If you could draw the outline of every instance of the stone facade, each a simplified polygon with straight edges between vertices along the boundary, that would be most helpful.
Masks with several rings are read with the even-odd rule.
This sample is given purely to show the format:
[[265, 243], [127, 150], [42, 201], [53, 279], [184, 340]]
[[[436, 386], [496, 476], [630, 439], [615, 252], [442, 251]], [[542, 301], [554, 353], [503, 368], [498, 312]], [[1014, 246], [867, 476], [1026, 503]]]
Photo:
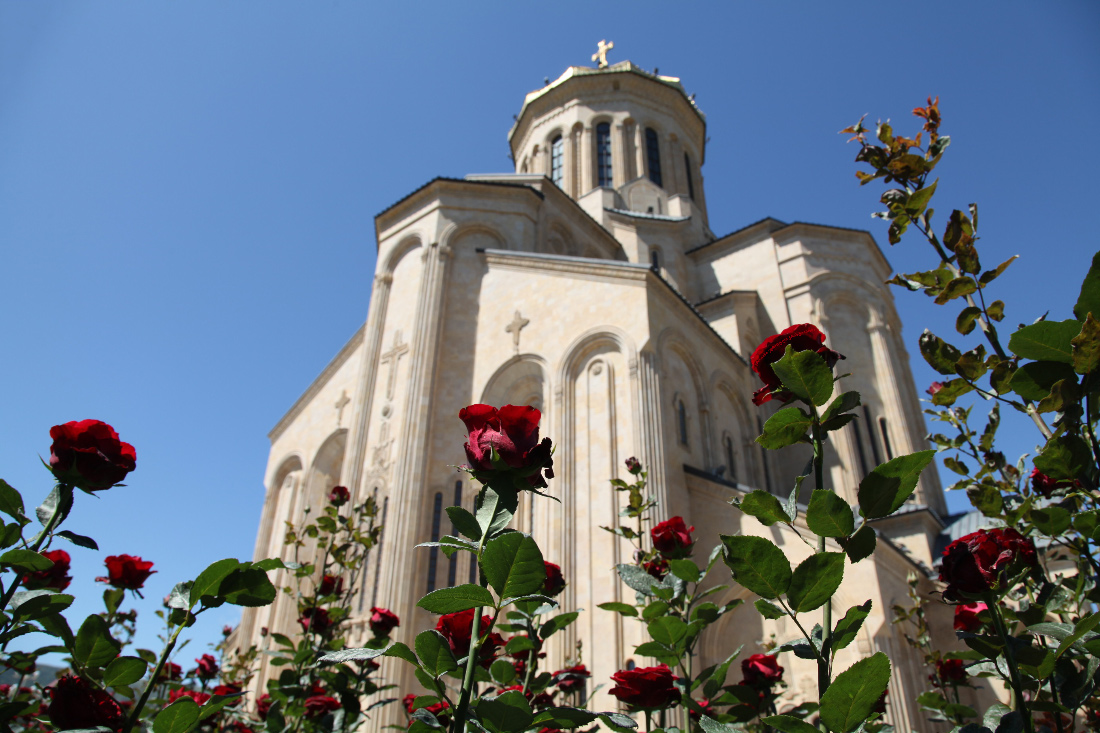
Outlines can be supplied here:
[[[815, 322], [843, 355], [841, 388], [862, 393], [860, 418], [835, 436], [828, 466], [832, 486], [851, 503], [859, 480], [875, 463], [926, 447], [922, 415], [887, 278], [892, 272], [870, 233], [767, 218], [720, 238], [709, 230], [703, 176], [707, 122], [675, 78], [653, 75], [627, 62], [600, 69], [577, 67], [528, 96], [509, 136], [516, 172], [432, 180], [376, 217], [377, 266], [367, 321], [270, 434], [271, 448], [256, 558], [279, 555], [282, 522], [320, 504], [331, 485], [346, 484], [360, 500], [373, 493], [384, 508], [384, 536], [357, 591], [352, 643], [362, 641], [371, 605], [391, 607], [402, 619], [396, 638], [411, 644], [414, 634], [436, 622], [414, 604], [428, 589], [470, 577], [468, 554], [451, 561], [440, 555], [429, 578], [429, 551], [413, 547], [432, 538], [436, 503], [471, 505], [475, 488], [452, 467], [463, 462], [464, 429], [456, 413], [470, 402], [532, 404], [543, 410], [543, 430], [557, 445], [551, 491], [562, 502], [522, 500], [517, 529], [534, 534], [548, 559], [563, 566], [569, 585], [560, 600], [565, 610], [585, 609], [576, 623], [552, 638], [546, 663], [552, 671], [581, 653], [597, 685], [627, 663], [645, 630], [596, 605], [629, 599], [612, 566], [630, 559], [630, 546], [598, 527], [615, 523], [620, 499], [607, 482], [627, 477], [623, 460], [635, 454], [649, 469], [657, 520], [679, 513], [695, 526], [701, 555], [716, 545], [719, 532], [769, 535], [798, 561], [812, 550], [786, 528], [765, 528], [727, 503], [736, 494], [762, 487], [785, 497], [810, 458], [803, 445], [768, 453], [752, 442], [775, 404], [756, 409], [749, 398], [758, 384], [744, 358], [762, 339], [796, 322]], [[883, 539], [873, 560], [850, 566], [835, 602], [834, 618], [871, 597], [874, 608], [857, 642], [838, 654], [838, 670], [880, 649], [895, 661], [889, 717], [901, 726], [929, 729], [910, 702], [928, 674], [889, 619], [891, 605], [906, 602], [906, 574], [916, 571], [925, 581], [944, 528], [945, 502], [936, 473], [928, 471], [905, 515], [876, 524]], [[781, 642], [799, 633], [785, 621], [763, 621], [748, 602], [703, 638], [697, 669], [724, 658], [741, 643], [749, 654], [771, 635]], [[247, 610], [235, 637], [239, 644], [260, 643], [260, 627], [293, 634], [296, 600], [282, 596], [272, 607]], [[790, 700], [815, 694], [814, 668], [786, 652]], [[406, 664], [387, 658], [383, 671], [405, 692], [417, 688]], [[403, 721], [392, 705], [373, 724]], [[616, 701], [602, 692], [593, 705], [615, 710]], [[722, 592], [727, 602], [742, 592], [735, 588]], [[710, 577], [730, 581], [721, 566]]]

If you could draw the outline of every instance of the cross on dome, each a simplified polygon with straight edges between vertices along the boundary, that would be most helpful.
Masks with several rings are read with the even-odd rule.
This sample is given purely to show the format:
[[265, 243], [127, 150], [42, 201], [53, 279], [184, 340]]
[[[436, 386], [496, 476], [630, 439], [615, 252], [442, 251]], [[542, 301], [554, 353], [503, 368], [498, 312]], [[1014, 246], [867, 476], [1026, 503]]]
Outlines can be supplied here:
[[614, 48], [614, 42], [608, 43], [605, 39], [598, 42], [598, 49], [596, 53], [592, 55], [591, 60], [594, 61], [598, 61], [598, 68], [604, 68], [608, 66], [608, 62], [606, 57], [608, 52]]

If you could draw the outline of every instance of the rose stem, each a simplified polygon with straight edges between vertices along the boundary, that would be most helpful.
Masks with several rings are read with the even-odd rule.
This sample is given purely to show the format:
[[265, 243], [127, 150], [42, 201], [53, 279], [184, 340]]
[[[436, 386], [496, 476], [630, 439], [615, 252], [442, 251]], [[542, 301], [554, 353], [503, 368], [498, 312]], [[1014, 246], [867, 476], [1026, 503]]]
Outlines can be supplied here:
[[984, 599], [991, 612], [991, 616], [995, 627], [1005, 646], [1005, 659], [1009, 669], [1011, 685], [1013, 689], [1017, 711], [1022, 714], [1025, 733], [1033, 733], [1033, 722], [1023, 694], [1023, 688], [1016, 661], [1007, 630], [1000, 609], [999, 605], [992, 592], [984, 593]]

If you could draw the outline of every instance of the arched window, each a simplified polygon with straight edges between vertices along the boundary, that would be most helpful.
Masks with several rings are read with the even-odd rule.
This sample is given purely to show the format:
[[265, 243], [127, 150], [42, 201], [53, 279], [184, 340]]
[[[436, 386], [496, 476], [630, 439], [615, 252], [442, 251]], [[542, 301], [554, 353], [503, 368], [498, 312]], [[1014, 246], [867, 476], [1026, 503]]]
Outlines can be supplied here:
[[609, 187], [613, 186], [612, 169], [611, 132], [610, 124], [606, 122], [597, 124], [596, 131], [597, 165], [597, 172], [598, 186]]
[[868, 472], [864, 446], [860, 429], [857, 421], [853, 420], [850, 424], [852, 428], [852, 438], [856, 444], [858, 459], [860, 467], [860, 479], [866, 476]]
[[661, 171], [659, 145], [658, 137], [656, 131], [651, 128], [646, 128], [645, 132], [648, 168], [648, 178], [658, 186], [663, 186]]
[[[458, 553], [454, 552], [449, 559], [448, 578], [448, 586], [452, 587], [456, 586]], [[462, 507], [462, 480], [457, 480], [455, 484], [454, 495], [454, 506], [458, 507]], [[452, 521], [451, 529], [451, 533], [454, 537], [458, 535], [457, 529]]]
[[563, 157], [564, 145], [562, 136], [558, 135], [551, 143], [551, 180], [561, 188], [563, 176]]
[[[364, 554], [360, 570], [361, 574], [361, 582], [358, 603], [358, 611], [363, 612], [367, 593], [367, 580], [370, 556], [370, 548]], [[376, 485], [371, 492], [373, 500], [377, 503], [378, 489]]]
[[[433, 514], [431, 536], [431, 542], [438, 543], [440, 536], [440, 529], [443, 497], [441, 492], [437, 492], [434, 499]], [[427, 592], [432, 592], [436, 586], [436, 573], [438, 562], [439, 549], [438, 546], [432, 546], [429, 552], [429, 565], [427, 577]]]
[[375, 567], [372, 594], [371, 606], [377, 606], [378, 600], [380, 569], [382, 554], [383, 541], [385, 537], [385, 529], [387, 522], [389, 497], [388, 496], [383, 499], [381, 519], [381, 529], [375, 551]]
[[660, 254], [658, 250], [652, 249], [650, 254], [651, 264], [651, 268], [654, 272], [659, 273], [661, 268], [660, 259]]
[[684, 156], [684, 162], [686, 179], [688, 187], [689, 196], [694, 202], [695, 196], [693, 181], [692, 168], [689, 155], [685, 151]]
[[879, 417], [878, 422], [887, 458], [887, 460], [892, 460], [894, 457], [888, 431], [888, 423], [884, 417]]
[[724, 438], [724, 445], [726, 461], [727, 475], [729, 481], [737, 483], [737, 473], [734, 452], [734, 444], [731, 436], [727, 434]]
[[868, 436], [871, 449], [872, 459], [876, 467], [882, 463], [878, 445], [875, 439], [873, 426], [875, 424], [868, 406], [864, 404], [863, 409], [863, 415], [868, 426], [869, 436]]
[[683, 400], [679, 400], [677, 406], [678, 423], [679, 433], [679, 440], [681, 444], [686, 445], [688, 444], [688, 436], [686, 410]]

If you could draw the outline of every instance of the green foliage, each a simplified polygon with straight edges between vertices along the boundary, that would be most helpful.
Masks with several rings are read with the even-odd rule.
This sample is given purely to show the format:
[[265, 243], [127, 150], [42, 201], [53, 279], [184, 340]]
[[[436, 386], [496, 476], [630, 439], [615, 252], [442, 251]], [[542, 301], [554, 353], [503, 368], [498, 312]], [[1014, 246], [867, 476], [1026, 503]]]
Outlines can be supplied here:
[[794, 613], [804, 613], [820, 607], [835, 593], [843, 579], [845, 557], [844, 553], [821, 552], [806, 557], [793, 572], [787, 592], [788, 604]]
[[785, 388], [789, 389], [795, 396], [810, 404], [817, 406], [824, 406], [833, 394], [833, 375], [822, 357], [813, 351], [794, 351], [789, 344], [783, 357], [771, 365], [775, 373], [781, 380]]
[[820, 717], [833, 733], [849, 733], [859, 727], [870, 714], [886, 689], [890, 678], [890, 661], [884, 653], [878, 652], [870, 657], [860, 660], [836, 677], [821, 699]]
[[828, 537], [846, 537], [852, 534], [854, 530], [854, 519], [852, 510], [846, 502], [830, 490], [815, 490], [812, 494], [806, 513], [806, 520], [808, 528], [819, 536]]
[[725, 550], [723, 559], [731, 571], [735, 580], [744, 587], [766, 599], [774, 599], [784, 594], [791, 583], [793, 573], [790, 564], [785, 555], [775, 544], [764, 538], [752, 536], [734, 536], [720, 535]]
[[778, 522], [788, 524], [792, 521], [775, 495], [762, 490], [754, 490], [737, 504], [741, 511], [755, 517], [766, 526], [770, 526]]
[[487, 589], [475, 584], [465, 584], [455, 587], [438, 589], [427, 594], [418, 601], [417, 605], [434, 614], [447, 614], [466, 610], [477, 607], [494, 606], [495, 602], [492, 595]]
[[871, 519], [888, 516], [900, 508], [914, 491], [921, 473], [931, 462], [935, 454], [934, 450], [927, 450], [895, 458], [875, 468], [861, 481], [857, 495], [862, 516]]
[[810, 417], [798, 407], [787, 407], [779, 410], [766, 420], [762, 436], [757, 436], [756, 441], [766, 449], [774, 450], [803, 441], [811, 423]]

